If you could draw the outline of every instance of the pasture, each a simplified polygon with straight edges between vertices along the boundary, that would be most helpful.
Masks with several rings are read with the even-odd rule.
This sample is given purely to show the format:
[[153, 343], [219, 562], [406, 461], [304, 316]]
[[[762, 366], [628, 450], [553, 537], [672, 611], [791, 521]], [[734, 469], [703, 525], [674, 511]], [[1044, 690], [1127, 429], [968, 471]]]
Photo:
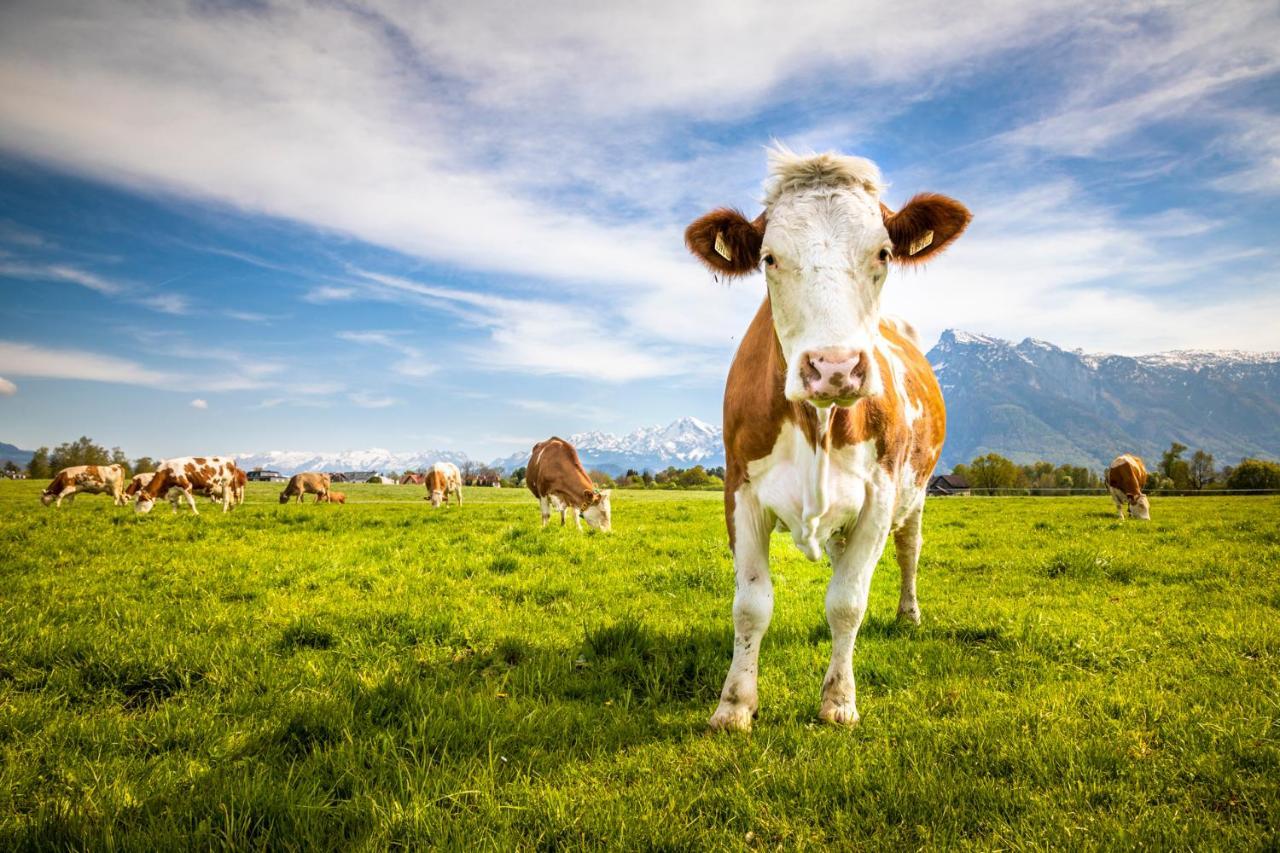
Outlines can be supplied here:
[[1153, 523], [1116, 522], [1108, 498], [932, 499], [926, 512], [919, 629], [896, 625], [897, 573], [890, 550], [880, 563], [854, 661], [863, 724], [849, 731], [817, 723], [818, 693], [830, 646], [822, 605], [828, 567], [805, 561], [782, 533], [773, 537], [776, 613], [762, 650], [761, 713], [752, 734], [710, 736], [705, 729], [730, 658], [732, 576], [718, 493], [615, 492], [612, 536], [538, 527], [537, 504], [525, 490], [466, 489], [464, 507], [431, 510], [420, 487], [346, 486], [348, 506], [277, 505], [278, 486], [251, 484], [246, 504], [226, 517], [204, 500], [199, 518], [161, 506], [148, 518], [88, 496], [56, 512], [38, 505], [41, 484], [0, 481], [0, 848], [73, 847], [160, 849], [227, 845], [303, 849], [443, 846], [494, 849], [570, 846], [699, 849], [826, 845], [837, 847], [1275, 849], [1280, 837], [1280, 498], [1153, 498]]

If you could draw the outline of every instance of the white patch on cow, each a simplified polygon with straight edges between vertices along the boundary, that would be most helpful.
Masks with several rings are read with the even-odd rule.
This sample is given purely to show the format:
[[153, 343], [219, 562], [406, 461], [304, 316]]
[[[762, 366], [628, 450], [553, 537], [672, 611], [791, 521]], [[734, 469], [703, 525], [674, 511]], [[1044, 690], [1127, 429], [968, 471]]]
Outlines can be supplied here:
[[[826, 349], [871, 353], [878, 336], [880, 294], [888, 269], [878, 253], [891, 246], [880, 207], [880, 177], [875, 165], [860, 158], [821, 155], [803, 158], [782, 149], [770, 155], [771, 180], [766, 197], [767, 223], [760, 255], [775, 259], [765, 270], [775, 330], [787, 365], [785, 396], [795, 402], [807, 397], [801, 370], [805, 354]], [[870, 396], [881, 392], [877, 366], [872, 359], [859, 395]]]

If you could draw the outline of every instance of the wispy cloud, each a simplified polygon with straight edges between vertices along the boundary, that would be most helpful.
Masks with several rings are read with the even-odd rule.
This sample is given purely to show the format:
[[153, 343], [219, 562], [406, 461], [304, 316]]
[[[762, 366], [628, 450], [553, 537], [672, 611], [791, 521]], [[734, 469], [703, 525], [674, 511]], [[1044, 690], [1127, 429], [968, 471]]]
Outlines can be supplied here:
[[205, 410], [209, 408], [208, 401], [198, 398], [192, 400], [189, 404], [191, 408], [202, 410]]
[[72, 283], [103, 294], [114, 295], [122, 293], [125, 288], [121, 285], [88, 271], [69, 265], [57, 263], [32, 263], [16, 261], [0, 263], [0, 276], [37, 281], [52, 281]]
[[393, 397], [380, 395], [368, 392], [360, 391], [348, 395], [348, 399], [355, 405], [362, 408], [371, 409], [376, 409], [387, 408], [396, 405], [402, 401]]
[[17, 393], [18, 388], [16, 384], [9, 380], [2, 377], [0, 377], [0, 396], [12, 396]]
[[338, 338], [346, 341], [385, 348], [400, 354], [403, 357], [392, 364], [391, 369], [399, 375], [410, 378], [421, 378], [432, 375], [438, 370], [438, 366], [428, 360], [420, 349], [404, 342], [401, 338], [409, 333], [400, 333], [343, 331], [337, 334]]
[[7, 375], [32, 378], [84, 380], [154, 387], [168, 387], [176, 383], [173, 374], [152, 370], [130, 360], [74, 349], [52, 348], [9, 341], [0, 341], [0, 369]]

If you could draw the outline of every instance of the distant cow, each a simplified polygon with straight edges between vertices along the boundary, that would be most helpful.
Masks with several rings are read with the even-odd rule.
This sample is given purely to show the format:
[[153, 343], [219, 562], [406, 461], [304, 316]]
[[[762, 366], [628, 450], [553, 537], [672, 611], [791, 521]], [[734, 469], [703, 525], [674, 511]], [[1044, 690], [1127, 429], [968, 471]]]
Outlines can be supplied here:
[[331, 484], [331, 475], [327, 473], [310, 472], [293, 475], [279, 497], [279, 504], [286, 504], [290, 498], [296, 497], [298, 503], [302, 503], [304, 494], [310, 493], [316, 495], [317, 502], [329, 491]]
[[144, 487], [148, 484], [155, 475], [155, 472], [142, 472], [134, 475], [124, 492], [127, 497], [131, 499]]
[[1124, 520], [1126, 503], [1132, 517], [1141, 520], [1150, 520], [1149, 498], [1141, 492], [1148, 479], [1148, 474], [1142, 459], [1132, 454], [1123, 454], [1114, 460], [1106, 471], [1105, 480], [1114, 502], [1120, 519]]
[[225, 513], [239, 503], [238, 496], [244, 494], [241, 484], [243, 475], [233, 459], [213, 456], [177, 457], [164, 461], [158, 468], [151, 480], [137, 492], [135, 508], [140, 515], [150, 512], [158, 498], [168, 494], [176, 513], [179, 497], [185, 497], [193, 513], [199, 515], [193, 495], [200, 494], [220, 498]]
[[564, 527], [567, 512], [571, 513], [576, 526], [581, 530], [581, 519], [585, 519], [591, 527], [605, 531], [611, 530], [610, 490], [599, 491], [586, 474], [575, 448], [562, 438], [553, 437], [534, 446], [526, 473], [526, 482], [530, 490], [539, 501], [543, 528], [548, 522], [552, 509], [558, 510]]
[[437, 462], [427, 472], [424, 480], [427, 496], [433, 507], [439, 507], [442, 502], [447, 506], [450, 494], [456, 497], [458, 505], [462, 505], [462, 495], [461, 490], [462, 482], [461, 475], [457, 466], [449, 462]]
[[345, 504], [346, 495], [342, 492], [335, 491], [331, 491], [317, 498], [317, 502]]
[[77, 493], [98, 494], [108, 494], [112, 496], [115, 505], [122, 506], [127, 503], [124, 496], [125, 482], [124, 468], [118, 464], [110, 465], [89, 465], [68, 467], [61, 470], [41, 495], [41, 502], [46, 506], [53, 504], [60, 508], [63, 498], [71, 502]]

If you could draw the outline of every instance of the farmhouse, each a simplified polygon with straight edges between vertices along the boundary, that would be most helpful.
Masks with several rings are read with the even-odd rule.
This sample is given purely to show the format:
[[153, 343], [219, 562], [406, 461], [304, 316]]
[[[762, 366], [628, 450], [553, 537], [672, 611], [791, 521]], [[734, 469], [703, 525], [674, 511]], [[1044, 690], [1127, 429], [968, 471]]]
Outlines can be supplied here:
[[379, 476], [378, 471], [364, 471], [330, 472], [331, 482], [361, 483], [370, 481], [374, 477]]
[[246, 480], [256, 482], [284, 482], [286, 479], [282, 474], [275, 470], [265, 469], [259, 467], [251, 470], [246, 473]]
[[970, 484], [964, 477], [953, 474], [942, 474], [934, 477], [929, 481], [927, 493], [931, 496], [970, 496], [972, 492]]
[[425, 480], [425, 475], [418, 472], [407, 471], [399, 478], [398, 485], [422, 485]]

